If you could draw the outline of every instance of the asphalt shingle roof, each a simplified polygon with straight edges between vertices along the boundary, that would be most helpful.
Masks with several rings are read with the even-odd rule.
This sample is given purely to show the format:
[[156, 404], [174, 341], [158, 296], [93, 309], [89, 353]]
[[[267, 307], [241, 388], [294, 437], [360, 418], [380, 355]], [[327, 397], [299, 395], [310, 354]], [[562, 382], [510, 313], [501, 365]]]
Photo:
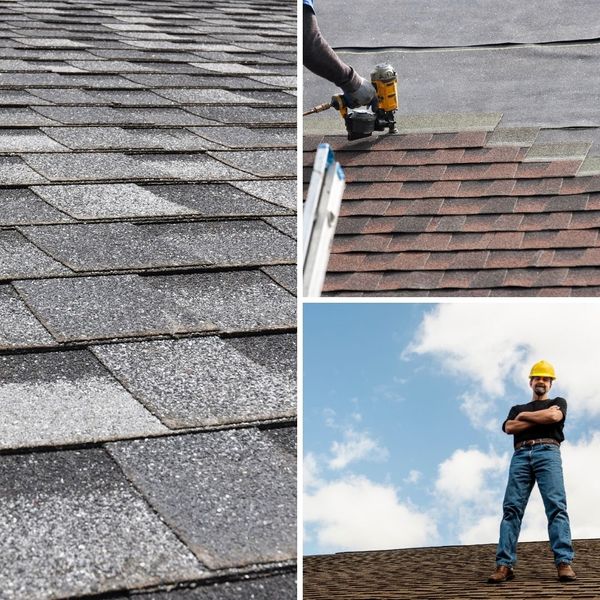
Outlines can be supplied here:
[[598, 598], [600, 586], [597, 565], [600, 548], [600, 539], [573, 540], [576, 556], [573, 565], [577, 575], [576, 582], [559, 583], [548, 542], [521, 542], [518, 547], [519, 558], [513, 581], [495, 585], [485, 583], [494, 568], [496, 546], [492, 544], [422, 548], [365, 552], [353, 552], [303, 557], [303, 599], [308, 600], [370, 600], [374, 599], [399, 600], [470, 600], [540, 598], [551, 600]]
[[0, 118], [0, 551], [0, 598], [27, 600], [103, 596], [160, 599], [295, 598], [296, 473], [295, 261], [296, 185], [295, 136], [296, 4], [251, 0], [90, 1], [53, 0], [45, 2], [1, 1]]
[[501, 115], [433, 115], [399, 118], [401, 135], [381, 136], [350, 142], [340, 135], [305, 136], [306, 182], [316, 146], [322, 140], [331, 144], [345, 172], [347, 181], [323, 293], [331, 295], [490, 295], [545, 296], [598, 295], [600, 280], [595, 270], [600, 263], [597, 229], [600, 224], [600, 181], [597, 158], [588, 156], [590, 143], [537, 143], [540, 128], [497, 128]]

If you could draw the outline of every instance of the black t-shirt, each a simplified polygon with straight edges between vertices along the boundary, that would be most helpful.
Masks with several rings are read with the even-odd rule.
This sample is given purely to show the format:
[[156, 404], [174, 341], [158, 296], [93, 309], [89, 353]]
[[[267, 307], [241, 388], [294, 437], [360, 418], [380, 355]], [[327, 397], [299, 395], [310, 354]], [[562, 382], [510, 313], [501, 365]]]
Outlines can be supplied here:
[[503, 432], [505, 429], [506, 421], [515, 419], [518, 414], [522, 412], [532, 412], [549, 408], [551, 406], [555, 405], [559, 407], [563, 414], [562, 420], [558, 422], [547, 424], [537, 424], [519, 433], [514, 434], [514, 444], [528, 440], [542, 438], [551, 438], [560, 442], [564, 441], [563, 429], [567, 411], [567, 401], [563, 398], [558, 397], [554, 399], [540, 400], [532, 401], [526, 404], [513, 406], [510, 410], [507, 418], [502, 425]]

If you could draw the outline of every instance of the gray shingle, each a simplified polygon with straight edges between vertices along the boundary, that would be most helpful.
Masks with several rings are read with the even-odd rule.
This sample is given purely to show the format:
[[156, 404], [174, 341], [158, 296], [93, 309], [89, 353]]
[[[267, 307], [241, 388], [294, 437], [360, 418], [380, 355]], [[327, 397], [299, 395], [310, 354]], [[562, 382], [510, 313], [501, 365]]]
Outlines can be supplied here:
[[0, 230], [0, 280], [7, 279], [38, 277], [71, 274], [70, 270], [45, 254], [15, 230]]
[[65, 212], [77, 219], [119, 218], [193, 214], [195, 211], [152, 192], [153, 188], [143, 188], [134, 184], [80, 184], [82, 185], [52, 186], [36, 186], [32, 188], [35, 193], [60, 210]]
[[11, 108], [13, 107], [0, 107], [0, 126], [7, 127], [34, 126], [56, 124], [56, 121], [50, 118], [47, 118], [27, 107]]
[[237, 330], [262, 329], [280, 327], [293, 327], [296, 323], [296, 301], [294, 297], [275, 283], [266, 275], [258, 271], [233, 271], [231, 272], [159, 276], [149, 279], [148, 283], [168, 293], [180, 309], [189, 311], [208, 320], [226, 330]]
[[[127, 475], [144, 494], [153, 507], [207, 565], [213, 568], [282, 560], [294, 558], [296, 549], [296, 460], [284, 452], [266, 436], [255, 430], [223, 431], [150, 440], [109, 444], [108, 449]], [[238, 492], [244, 490], [243, 498]]]
[[296, 121], [296, 112], [295, 108], [270, 108], [268, 109], [243, 106], [237, 107], [234, 111], [227, 107], [215, 106], [209, 107], [192, 107], [186, 108], [189, 112], [209, 120], [226, 124], [233, 124], [246, 125], [247, 123], [280, 125], [283, 124], [294, 126]]
[[169, 177], [185, 180], [213, 181], [218, 180], [227, 180], [225, 181], [253, 178], [249, 174], [231, 167], [207, 155], [164, 154], [156, 155], [149, 154], [145, 155], [135, 155], [135, 160], [145, 167], [144, 172], [152, 173], [156, 168], [164, 178], [163, 172]]
[[172, 101], [162, 97], [148, 90], [91, 90], [87, 93], [98, 101], [105, 103], [112, 103], [118, 105], [143, 105], [156, 106], [173, 105]]
[[0, 157], [0, 185], [30, 185], [38, 183], [45, 183], [48, 181], [38, 173], [32, 169], [19, 157], [11, 157]]
[[34, 316], [10, 286], [0, 285], [0, 349], [10, 349], [47, 346], [55, 346], [55, 342], [50, 334]]
[[222, 105], [233, 104], [231, 105], [244, 104], [256, 104], [258, 101], [244, 95], [221, 89], [188, 89], [175, 88], [171, 89], [161, 89], [156, 91], [156, 93], [169, 99], [184, 104], [209, 104], [213, 105], [217, 104]]
[[[224, 266], [267, 264], [295, 260], [296, 246], [292, 240], [260, 221], [230, 221], [228, 222], [145, 224], [116, 223], [98, 224], [82, 224], [26, 227], [22, 230], [39, 248], [76, 271], [93, 271], [220, 264]], [[0, 256], [3, 254], [0, 237]]]
[[5, 105], [20, 105], [29, 106], [37, 104], [43, 105], [49, 102], [37, 98], [28, 92], [23, 90], [0, 90], [0, 106]]
[[34, 129], [20, 129], [13, 128], [9, 129], [0, 129], [0, 153], [16, 152], [44, 152], [48, 151], [63, 152], [70, 150], [68, 148], [50, 138], [41, 131]]
[[70, 341], [103, 339], [160, 334], [169, 334], [211, 330], [215, 327], [205, 318], [199, 316], [199, 311], [193, 312], [177, 305], [172, 297], [180, 290], [169, 288], [161, 290], [157, 285], [149, 285], [148, 279], [133, 275], [122, 275], [23, 281], [18, 281], [13, 284], [26, 299], [28, 305], [59, 341]]
[[[149, 165], [145, 162], [120, 153], [79, 153], [77, 154], [28, 154], [24, 156], [25, 162], [39, 173], [51, 181], [69, 182], [135, 179], [144, 179], [170, 177], [171, 173], [159, 165]], [[30, 183], [41, 183], [39, 179]]]
[[[52, 103], [61, 104], [95, 104], [100, 103], [87, 91], [79, 89], [49, 89], [39, 88], [41, 89], [30, 88], [28, 91], [32, 93], [34, 96]], [[78, 107], [77, 110], [79, 110], [83, 107]]]
[[94, 347], [94, 352], [128, 390], [165, 423], [172, 428], [200, 426], [269, 419], [295, 415], [295, 402], [296, 394], [294, 376], [284, 370], [269, 369], [236, 350], [234, 346], [215, 337], [173, 341], [142, 342], [134, 344], [115, 344]]
[[296, 147], [296, 130], [291, 128], [287, 129], [280, 128], [262, 129], [253, 129], [241, 127], [191, 127], [191, 131], [207, 139], [218, 143], [230, 148], [243, 148], [278, 147]]
[[[196, 115], [176, 107], [168, 107], [146, 108], [142, 110], [135, 108], [115, 108], [102, 106], [80, 107], [75, 111], [70, 107], [52, 106], [35, 108], [42, 114], [48, 117], [54, 121], [45, 120], [41, 123], [34, 122], [31, 124], [69, 124], [88, 125], [92, 124], [107, 125], [133, 125], [137, 124], [158, 125], [178, 125], [182, 126], [207, 124], [206, 120]], [[0, 125], [2, 122], [0, 113]]]
[[166, 129], [107, 127], [55, 127], [44, 130], [48, 135], [73, 149], [82, 150], [113, 149], [128, 149], [135, 150], [158, 149], [168, 151], [186, 150], [191, 151], [214, 149], [221, 149], [223, 146], [204, 139], [186, 129]]
[[205, 216], [245, 216], [274, 214], [287, 212], [279, 207], [260, 200], [238, 189], [237, 183], [244, 184], [252, 182], [237, 182], [231, 185], [227, 183], [213, 184], [167, 185], [154, 185], [144, 188], [155, 195], [178, 204], [183, 205]]
[[231, 183], [234, 186], [261, 199], [290, 209], [295, 210], [297, 206], [297, 185], [296, 181], [288, 180], [289, 181], [274, 180], [272, 181], [243, 181]]
[[297, 154], [296, 150], [259, 150], [257, 151], [232, 151], [228, 152], [210, 151], [210, 155], [227, 164], [257, 176], [266, 177], [289, 176], [291, 177], [296, 175], [297, 166], [296, 162]]
[[56, 210], [41, 200], [27, 188], [16, 188], [14, 189], [0, 189], [0, 225], [5, 226], [24, 224], [38, 224], [65, 222], [73, 221], [66, 215]]
[[0, 486], [11, 494], [4, 494], [0, 510], [0, 528], [3, 532], [0, 543], [3, 559], [0, 563], [0, 577], [3, 583], [3, 594], [8, 598], [22, 599], [47, 597], [48, 591], [55, 597], [78, 596], [140, 586], [155, 585], [178, 578], [202, 577], [205, 572], [190, 552], [150, 509], [103, 450], [90, 449], [83, 451], [69, 451], [6, 456], [0, 462]]
[[227, 582], [193, 588], [175, 590], [168, 592], [157, 592], [139, 595], [139, 600], [271, 600], [295, 600], [297, 596], [297, 583], [295, 573], [286, 573], [267, 577], [263, 577], [252, 580]]
[[278, 334], [272, 335], [232, 337], [227, 339], [228, 343], [235, 347], [238, 351], [267, 369], [271, 371], [295, 380], [296, 376], [296, 334]]
[[297, 234], [297, 219], [293, 217], [264, 217], [265, 221], [283, 233], [284, 233], [296, 240]]
[[261, 269], [280, 285], [291, 293], [295, 295], [297, 290], [297, 280], [296, 265], [282, 265], [280, 266], [269, 266]]
[[163, 433], [169, 431], [122, 387], [114, 379], [87, 351], [18, 355], [0, 357], [0, 448], [16, 448], [57, 445], [119, 439]]

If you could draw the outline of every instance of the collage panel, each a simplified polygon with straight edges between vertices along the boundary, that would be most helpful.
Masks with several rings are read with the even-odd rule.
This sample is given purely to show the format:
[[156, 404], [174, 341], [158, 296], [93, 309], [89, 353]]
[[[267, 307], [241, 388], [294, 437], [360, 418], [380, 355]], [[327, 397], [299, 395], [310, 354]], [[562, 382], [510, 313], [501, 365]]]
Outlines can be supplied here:
[[568, 302], [545, 304], [527, 302], [495, 303], [446, 301], [438, 303], [305, 303], [303, 311], [303, 455], [303, 597], [308, 600], [347, 599], [518, 598], [529, 589], [551, 598], [579, 598], [597, 588], [596, 556], [600, 550], [600, 520], [597, 509], [600, 490], [595, 473], [600, 455], [600, 390], [593, 374], [597, 364], [600, 305]]
[[294, 2], [274, 0], [8, 0], [1, 3], [0, 55], [0, 598], [10, 600], [124, 599], [155, 600], [232, 600], [242, 598], [295, 600], [297, 596], [297, 301], [296, 286], [297, 242], [297, 8]]
[[[373, 5], [367, 16], [349, 10], [341, 0], [325, 2], [306, 0], [303, 4], [303, 148], [305, 211], [305, 255], [317, 257], [304, 263], [306, 297], [392, 297], [599, 296], [597, 231], [600, 224], [600, 111], [597, 100], [598, 27], [599, 5], [590, 0], [567, 4], [535, 1], [523, 6], [521, 2], [384, 0]], [[337, 164], [336, 173], [326, 177], [324, 163]]]

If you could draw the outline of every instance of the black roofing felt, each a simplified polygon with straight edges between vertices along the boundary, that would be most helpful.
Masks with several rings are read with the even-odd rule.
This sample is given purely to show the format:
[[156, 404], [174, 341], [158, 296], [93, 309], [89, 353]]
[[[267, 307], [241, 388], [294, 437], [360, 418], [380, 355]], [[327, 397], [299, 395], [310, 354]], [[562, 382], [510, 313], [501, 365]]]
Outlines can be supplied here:
[[296, 496], [295, 414], [296, 230], [295, 134], [296, 6], [290, 2], [247, 0], [91, 1], [18, 2], [0, 1], [0, 431], [0, 597], [24, 600], [103, 596], [160, 599], [295, 598]]

